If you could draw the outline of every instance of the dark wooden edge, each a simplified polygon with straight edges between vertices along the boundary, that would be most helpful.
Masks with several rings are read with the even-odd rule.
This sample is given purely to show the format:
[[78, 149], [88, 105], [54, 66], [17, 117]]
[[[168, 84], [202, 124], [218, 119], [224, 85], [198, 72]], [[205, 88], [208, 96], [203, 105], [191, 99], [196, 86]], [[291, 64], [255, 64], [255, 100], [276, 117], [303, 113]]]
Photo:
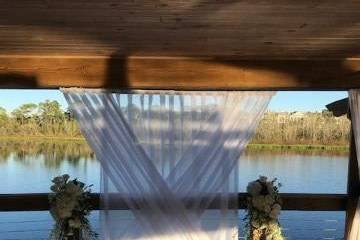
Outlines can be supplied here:
[[348, 183], [347, 190], [349, 198], [348, 201], [347, 205], [346, 218], [345, 235], [345, 239], [348, 239], [351, 230], [354, 217], [356, 212], [359, 193], [360, 195], [359, 174], [358, 169], [359, 169], [357, 157], [355, 137], [354, 136], [353, 127], [351, 127], [351, 135], [350, 146], [348, 172]]
[[[343, 194], [309, 194], [287, 193], [281, 194], [283, 202], [283, 210], [313, 211], [342, 211], [346, 210], [348, 199], [347, 195]], [[44, 193], [32, 193], [30, 194], [0, 194], [0, 211], [49, 211], [48, 194]], [[237, 198], [233, 199], [230, 199], [230, 204], [231, 208], [245, 209], [246, 195], [245, 193], [239, 193]], [[91, 194], [91, 201], [94, 210], [100, 210], [100, 194]], [[124, 201], [119, 200], [116, 205], [114, 204], [110, 204], [113, 209], [120, 209], [124, 210], [128, 208]], [[215, 209], [219, 208], [219, 202], [215, 199], [209, 207], [209, 209]]]
[[118, 89], [124, 90], [141, 89], [186, 90], [329, 90], [341, 90], [355, 88], [360, 88], [360, 59], [334, 60], [245, 60], [227, 58], [199, 58], [165, 57], [96, 57], [88, 56], [84, 57], [18, 56], [0, 56], [0, 89], [56, 89], [60, 87], [72, 87]]

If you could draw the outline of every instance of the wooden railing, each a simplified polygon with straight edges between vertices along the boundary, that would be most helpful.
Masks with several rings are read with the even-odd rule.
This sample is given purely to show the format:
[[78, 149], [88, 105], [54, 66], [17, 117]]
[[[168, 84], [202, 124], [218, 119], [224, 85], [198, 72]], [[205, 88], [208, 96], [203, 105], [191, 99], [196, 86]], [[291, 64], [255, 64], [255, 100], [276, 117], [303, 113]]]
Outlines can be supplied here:
[[[346, 194], [309, 194], [287, 193], [281, 194], [283, 202], [283, 210], [315, 211], [345, 211], [347, 207], [349, 198]], [[34, 192], [30, 194], [0, 194], [0, 211], [44, 211], [49, 210], [48, 194], [44, 193], [35, 194]], [[239, 193], [237, 197], [230, 199], [230, 207], [234, 208], [245, 209], [246, 193]], [[100, 194], [91, 194], [91, 202], [94, 210], [100, 210]], [[113, 208], [126, 210], [128, 208], [124, 201], [120, 197], [116, 199], [116, 204], [110, 204], [110, 206], [117, 206]], [[216, 197], [208, 209], [216, 209], [220, 207], [220, 203]]]

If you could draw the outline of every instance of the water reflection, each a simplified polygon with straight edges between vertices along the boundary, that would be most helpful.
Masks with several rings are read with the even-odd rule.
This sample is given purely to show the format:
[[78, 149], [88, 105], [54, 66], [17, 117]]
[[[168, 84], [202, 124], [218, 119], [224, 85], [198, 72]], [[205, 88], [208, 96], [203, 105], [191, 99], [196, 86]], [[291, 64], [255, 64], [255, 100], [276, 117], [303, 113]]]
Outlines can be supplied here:
[[[0, 177], [3, 181], [0, 185], [0, 193], [43, 192], [48, 192], [51, 179], [55, 176], [66, 173], [94, 186], [93, 191], [100, 191], [100, 165], [95, 156], [84, 141], [17, 141], [0, 141]], [[346, 189], [346, 181], [348, 157], [348, 152], [337, 148], [332, 150], [304, 148], [264, 148], [260, 146], [254, 146], [247, 149], [242, 156], [239, 163], [239, 191], [244, 191], [248, 182], [257, 178], [260, 173], [272, 177], [277, 177], [283, 184], [282, 192], [295, 192], [344, 193]]]
[[90, 160], [91, 161], [95, 160], [95, 155], [90, 149], [85, 142], [80, 140], [81, 141], [4, 141], [0, 142], [0, 163], [5, 162], [9, 160], [11, 155], [14, 161], [21, 163], [25, 165], [30, 165], [33, 159], [44, 158], [44, 167], [48, 169], [53, 168], [58, 168], [64, 160], [70, 164], [75, 166], [78, 164], [80, 159]]
[[[60, 174], [67, 173], [89, 184], [94, 184], [93, 191], [99, 191], [100, 179], [100, 166], [94, 155], [84, 141], [1, 141], [0, 146], [0, 193], [17, 193], [48, 192], [51, 178]], [[331, 193], [343, 193], [346, 189], [346, 182], [348, 155], [346, 151], [335, 149], [331, 150], [299, 148], [264, 148], [257, 146], [248, 148], [243, 154], [239, 163], [239, 181], [240, 191], [244, 191], [247, 182], [256, 178], [260, 174], [265, 174], [271, 177], [278, 177], [283, 184], [282, 192], [308, 192]], [[344, 212], [308, 212], [284, 211], [280, 218], [284, 228], [285, 235], [291, 239], [307, 240], [312, 239], [341, 239], [344, 228]], [[45, 239], [52, 224], [52, 220], [47, 212], [33, 213], [0, 213], [0, 239], [29, 239], [29, 230], [34, 239]], [[240, 233], [243, 234], [243, 222], [240, 221], [243, 217], [243, 211], [241, 211], [239, 220], [240, 226]], [[92, 221], [97, 227], [97, 213], [92, 216]]]
[[0, 193], [20, 193], [43, 192], [49, 192], [50, 181], [54, 177], [61, 174], [68, 173], [73, 177], [77, 177], [81, 180], [90, 184], [94, 184], [93, 191], [99, 191], [100, 168], [99, 164], [96, 160], [95, 156], [84, 141], [16, 141], [2, 141], [0, 144], [0, 174], [2, 181], [0, 185]]
[[348, 160], [348, 153], [341, 151], [326, 151], [321, 149], [310, 151], [284, 149], [279, 151], [278, 149], [273, 151], [266, 150], [256, 151], [247, 151], [242, 157], [239, 163], [239, 173], [240, 191], [245, 191], [247, 182], [258, 177], [259, 173], [265, 175], [271, 178], [278, 178], [283, 185], [281, 189], [282, 192], [289, 192], [297, 193], [301, 192], [308, 193], [346, 193]]

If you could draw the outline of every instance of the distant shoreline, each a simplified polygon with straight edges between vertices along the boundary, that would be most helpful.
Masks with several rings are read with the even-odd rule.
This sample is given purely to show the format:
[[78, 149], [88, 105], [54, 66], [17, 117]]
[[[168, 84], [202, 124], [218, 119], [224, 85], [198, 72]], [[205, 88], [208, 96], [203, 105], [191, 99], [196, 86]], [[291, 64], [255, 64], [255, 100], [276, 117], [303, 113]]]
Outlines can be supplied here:
[[335, 151], [348, 152], [349, 150], [349, 146], [347, 145], [328, 145], [308, 144], [264, 144], [250, 143], [252, 144], [248, 144], [247, 149], [252, 150], [299, 150], [303, 151], [310, 150], [320, 150]]
[[0, 140], [10, 140], [27, 141], [31, 140], [42, 141], [81, 141], [85, 142], [85, 139], [82, 137], [74, 137], [56, 136], [0, 136]]
[[[291, 149], [310, 149], [314, 148], [319, 149], [332, 149], [336, 146], [347, 145], [350, 139], [350, 121], [346, 116], [334, 117], [331, 112], [325, 110], [321, 112], [266, 112], [258, 125], [250, 143], [256, 143], [258, 148], [266, 143], [267, 149], [293, 148]], [[79, 128], [78, 124], [69, 111], [64, 112], [56, 101], [46, 101], [38, 104], [31, 103], [22, 105], [9, 114], [4, 109], [0, 107], [0, 139], [43, 139], [72, 141], [84, 141]], [[136, 126], [140, 123], [141, 118], [135, 117], [141, 115], [133, 114], [133, 119], [127, 121], [134, 122]], [[190, 134], [190, 130], [187, 126], [182, 129], [184, 137]], [[190, 117], [189, 113], [185, 111], [184, 119]], [[139, 113], [142, 109], [133, 108], [134, 112]], [[157, 115], [155, 111], [153, 116], [155, 121]], [[177, 113], [176, 119], [180, 117]]]
[[[337, 151], [346, 152], [350, 149], [348, 145], [330, 145], [308, 144], [282, 144], [260, 143], [262, 144], [256, 143], [250, 143], [247, 147], [248, 150], [303, 150], [301, 151], [310, 150], [324, 150]], [[81, 142], [86, 143], [85, 139], [82, 137], [75, 137], [53, 136], [0, 136], [0, 140], [11, 141], [68, 141]]]

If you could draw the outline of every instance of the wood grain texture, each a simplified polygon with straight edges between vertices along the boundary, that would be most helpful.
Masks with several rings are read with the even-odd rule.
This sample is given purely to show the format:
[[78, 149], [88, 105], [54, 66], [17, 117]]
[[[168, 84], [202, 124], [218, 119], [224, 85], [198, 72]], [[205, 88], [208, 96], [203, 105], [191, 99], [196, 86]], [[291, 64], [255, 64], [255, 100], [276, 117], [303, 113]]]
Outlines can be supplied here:
[[[317, 211], [342, 211], [346, 209], [347, 199], [347, 195], [341, 194], [310, 194], [282, 193], [281, 197], [283, 201], [283, 210]], [[42, 211], [49, 210], [48, 198], [48, 194], [44, 193], [38, 194], [32, 193], [34, 194], [0, 194], [0, 211]], [[239, 193], [238, 197], [230, 200], [230, 207], [234, 208], [245, 209], [246, 193]], [[110, 203], [110, 209], [118, 209], [127, 210], [128, 208], [124, 201], [122, 201], [120, 196], [115, 203]], [[99, 194], [92, 194], [91, 201], [94, 210], [101, 209], [100, 205]], [[219, 201], [215, 199], [208, 209], [218, 209], [220, 205]]]
[[276, 89], [343, 89], [360, 87], [360, 66], [360, 1], [356, 0], [334, 1], [335, 0], [303, 1], [282, 0], [244, 1], [192, 0], [188, 1], [116, 0], [65, 0], [61, 1], [25, 0], [0, 0], [0, 88], [56, 88], [60, 86], [96, 87], [128, 89], [176, 89], [199, 90]]
[[214, 0], [182, 0], [178, 1], [164, 0], [159, 1], [145, 0], [101, 0], [64, 0], [60, 1], [26, 0], [0, 0], [0, 54], [51, 55], [92, 55], [109, 56], [115, 54], [122, 56], [200, 56], [208, 57], [221, 56], [232, 56], [238, 59], [305, 59], [322, 58], [341, 59], [360, 56], [360, 1], [356, 0], [337, 1], [333, 0], [303, 1], [282, 0], [278, 1], [270, 0], [239, 1], [229, 0], [222, 1]]
[[184, 90], [282, 90], [308, 90], [314, 89], [324, 90], [360, 88], [360, 60], [347, 60], [343, 61], [335, 60], [240, 60], [228, 58], [191, 58], [169, 57], [134, 57], [130, 58], [110, 57], [74, 57], [14, 56], [0, 56], [0, 88], [49, 88], [72, 87], [120, 89], [161, 89]]

